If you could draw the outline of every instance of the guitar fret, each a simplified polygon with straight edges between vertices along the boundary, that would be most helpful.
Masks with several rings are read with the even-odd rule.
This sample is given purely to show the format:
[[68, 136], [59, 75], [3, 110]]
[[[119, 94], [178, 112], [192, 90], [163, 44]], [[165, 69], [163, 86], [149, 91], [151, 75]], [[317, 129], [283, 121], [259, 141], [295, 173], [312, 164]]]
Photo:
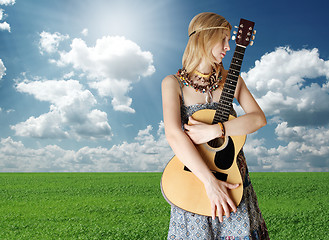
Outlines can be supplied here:
[[228, 117], [229, 113], [230, 113], [230, 109], [218, 109], [218, 114], [216, 115], [217, 117], [215, 118], [219, 119], [222, 119]]
[[244, 55], [240, 53], [236, 53], [238, 52], [234, 53], [233, 58], [235, 58], [241, 60], [242, 60]]
[[241, 67], [241, 64], [235, 62], [234, 64], [233, 62], [230, 64]]
[[222, 109], [218, 109], [218, 115], [219, 113], [218, 117], [222, 117], [225, 115], [223, 114], [229, 115], [230, 111], [231, 110]]
[[234, 92], [235, 88], [232, 89], [232, 87], [226, 86], [225, 90], [223, 90], [224, 92], [232, 94], [230, 93]]
[[238, 65], [231, 64], [230, 69], [231, 70], [240, 71], [241, 67], [242, 66]]
[[230, 110], [224, 109], [220, 109], [219, 111], [220, 115], [218, 116], [224, 117], [222, 116], [229, 115]]
[[235, 84], [231, 84], [227, 83], [225, 86], [229, 88], [234, 90], [236, 86]]
[[231, 107], [230, 105], [223, 105], [223, 104], [219, 106], [218, 109], [225, 110], [226, 110], [230, 111]]
[[225, 88], [228, 88], [232, 90], [235, 90], [236, 85], [235, 84], [231, 84], [227, 83], [225, 84]]
[[227, 95], [231, 96], [233, 94], [234, 95], [234, 93], [233, 93], [234, 91], [233, 92], [230, 88], [229, 90], [227, 87], [222, 90], [222, 94], [224, 94], [224, 96], [229, 96]]
[[226, 102], [224, 105], [223, 103], [218, 107], [222, 107], [226, 109], [230, 109], [231, 107], [231, 101], [226, 101]]
[[233, 57], [232, 62], [233, 64], [240, 65], [241, 67], [242, 63], [242, 59], [240, 59]]
[[220, 98], [220, 102], [222, 102], [222, 101], [227, 103], [231, 103], [232, 101], [232, 99], [225, 96], [223, 96]]
[[220, 105], [219, 108], [224, 105], [228, 106], [228, 108], [231, 108], [232, 101], [226, 101], [224, 102], [223, 100], [221, 103], [220, 101]]
[[237, 82], [238, 78], [238, 76], [237, 75], [233, 75], [230, 73], [228, 73], [227, 79], [229, 79]]
[[221, 113], [218, 114], [222, 114], [222, 115], [215, 118], [213, 120], [212, 124], [217, 124], [219, 122], [224, 122], [228, 120], [229, 113], [226, 112], [225, 115], [225, 117], [222, 111]]
[[[226, 93], [222, 92], [222, 95], [223, 93], [225, 97], [226, 96], [233, 97], [235, 95], [229, 92], [224, 92]], [[232, 97], [232, 99], [233, 99], [233, 98]]]
[[237, 45], [235, 51], [235, 52], [239, 53], [244, 54], [245, 50], [245, 48], [243, 47], [241, 47]]
[[237, 83], [237, 81], [236, 80], [228, 79], [227, 79], [225, 83], [226, 84], [232, 85], [236, 85]]
[[230, 68], [228, 74], [238, 77], [239, 75], [239, 71], [235, 71], [235, 70]]
[[228, 78], [227, 78], [225, 83], [224, 86], [224, 88], [226, 84], [235, 85], [236, 85], [238, 81], [238, 76], [236, 80]]
[[[236, 50], [239, 48], [236, 48], [235, 55], [238, 56], [244, 55], [244, 51], [240, 51]], [[241, 50], [241, 49], [240, 48], [240, 50]]]
[[224, 86], [234, 90], [236, 86], [237, 85], [233, 84], [228, 83]]
[[230, 106], [226, 106], [222, 105], [224, 106], [218, 107], [221, 108], [223, 110], [225, 110], [229, 112], [231, 108]]
[[225, 108], [223, 104], [222, 106], [218, 107], [218, 109], [224, 110], [228, 112], [229, 113], [231, 109], [231, 106], [225, 106]]
[[222, 106], [218, 107], [218, 110], [224, 112], [226, 112], [228, 115], [229, 111], [230, 113], [231, 107], [227, 107]]
[[[230, 101], [233, 101], [234, 95], [235, 94], [226, 93], [224, 96], [230, 99]], [[223, 94], [223, 93], [222, 92], [222, 94]]]
[[236, 80], [228, 79], [227, 79], [225, 83], [226, 86], [226, 84], [229, 85], [236, 85], [237, 83], [237, 81]]
[[224, 103], [228, 105], [229, 105], [233, 102], [233, 98], [228, 96], [224, 96], [220, 98], [220, 101], [224, 102], [223, 103], [224, 105]]
[[236, 77], [236, 79], [231, 78], [228, 76], [225, 82], [227, 83], [236, 84], [237, 84], [238, 81], [238, 77]]

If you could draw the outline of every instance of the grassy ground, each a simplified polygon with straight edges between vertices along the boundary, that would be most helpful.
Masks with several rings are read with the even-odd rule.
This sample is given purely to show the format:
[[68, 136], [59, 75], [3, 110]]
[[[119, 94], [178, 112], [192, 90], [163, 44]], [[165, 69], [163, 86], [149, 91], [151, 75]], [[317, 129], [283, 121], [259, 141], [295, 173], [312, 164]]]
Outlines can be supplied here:
[[[159, 185], [161, 173], [0, 173], [0, 239], [166, 239], [168, 227], [170, 207], [162, 197]], [[329, 212], [328, 208], [329, 196], [327, 185], [329, 181], [329, 173], [250, 173], [252, 181], [257, 194], [260, 206], [268, 227], [271, 239], [329, 239], [328, 232]]]
[[259, 203], [270, 233], [270, 237], [275, 240], [280, 239], [329, 239], [329, 192], [328, 188], [329, 178], [329, 173], [252, 173], [252, 182], [258, 197]]

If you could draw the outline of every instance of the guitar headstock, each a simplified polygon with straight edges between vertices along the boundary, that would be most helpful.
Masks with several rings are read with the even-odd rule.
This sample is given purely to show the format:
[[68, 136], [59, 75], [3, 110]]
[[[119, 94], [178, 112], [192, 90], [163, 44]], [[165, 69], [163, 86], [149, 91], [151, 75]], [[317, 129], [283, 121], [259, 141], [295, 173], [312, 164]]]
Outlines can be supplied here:
[[254, 30], [254, 22], [243, 19], [240, 19], [240, 23], [238, 27], [236, 25], [236, 28], [238, 28], [236, 32], [235, 30], [233, 33], [238, 35], [235, 37], [234, 35], [231, 39], [236, 40], [236, 44], [241, 46], [243, 47], [247, 47], [250, 43], [251, 47], [253, 45], [253, 41], [255, 37], [254, 34], [256, 34], [256, 30]]

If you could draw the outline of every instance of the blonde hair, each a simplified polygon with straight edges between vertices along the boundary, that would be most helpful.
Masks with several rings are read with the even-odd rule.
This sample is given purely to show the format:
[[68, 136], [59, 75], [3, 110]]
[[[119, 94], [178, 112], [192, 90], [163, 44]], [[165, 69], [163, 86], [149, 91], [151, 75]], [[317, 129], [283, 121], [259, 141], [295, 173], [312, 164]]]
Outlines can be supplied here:
[[182, 64], [188, 73], [195, 71], [198, 66], [201, 62], [204, 57], [215, 70], [222, 66], [221, 63], [219, 67], [217, 63], [216, 65], [216, 60], [212, 53], [212, 49], [219, 40], [224, 39], [224, 34], [222, 33], [226, 30], [231, 30], [232, 28], [229, 22], [223, 17], [217, 14], [213, 13], [205, 12], [197, 15], [192, 19], [189, 25], [188, 31], [189, 39], [183, 55]]

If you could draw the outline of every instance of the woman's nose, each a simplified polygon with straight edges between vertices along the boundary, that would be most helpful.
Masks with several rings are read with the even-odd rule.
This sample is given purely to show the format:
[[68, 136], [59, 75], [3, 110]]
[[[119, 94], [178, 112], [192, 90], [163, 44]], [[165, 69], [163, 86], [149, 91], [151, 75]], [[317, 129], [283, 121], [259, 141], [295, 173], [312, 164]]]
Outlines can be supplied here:
[[227, 51], [231, 50], [230, 49], [229, 43], [227, 41], [224, 47], [224, 50]]

